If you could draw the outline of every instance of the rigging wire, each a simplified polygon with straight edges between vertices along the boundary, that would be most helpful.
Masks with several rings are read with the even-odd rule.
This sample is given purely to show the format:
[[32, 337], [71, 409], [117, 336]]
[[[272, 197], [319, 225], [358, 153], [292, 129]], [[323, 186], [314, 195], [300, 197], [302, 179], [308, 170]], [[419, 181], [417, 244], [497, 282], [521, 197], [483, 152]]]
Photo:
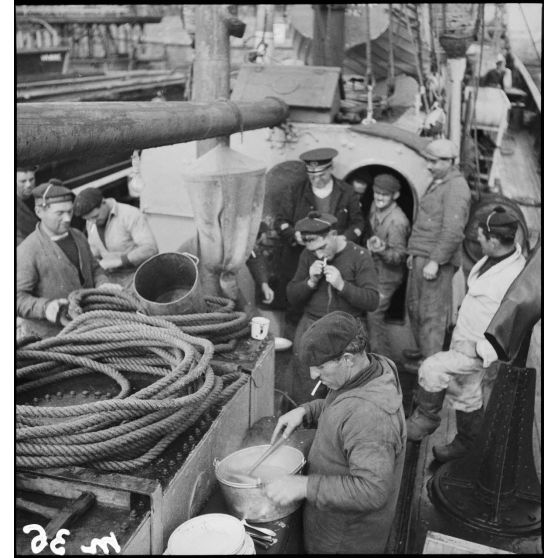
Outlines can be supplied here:
[[[484, 4], [479, 4], [480, 16], [480, 33], [481, 37], [479, 62], [475, 84], [471, 122], [474, 122], [476, 117], [476, 107], [482, 67], [485, 33], [485, 23]], [[475, 187], [477, 191], [478, 198], [480, 199], [481, 190], [480, 179], [480, 168], [478, 142], [478, 131], [477, 127], [474, 127], [474, 139], [475, 161], [476, 170], [475, 181]]]

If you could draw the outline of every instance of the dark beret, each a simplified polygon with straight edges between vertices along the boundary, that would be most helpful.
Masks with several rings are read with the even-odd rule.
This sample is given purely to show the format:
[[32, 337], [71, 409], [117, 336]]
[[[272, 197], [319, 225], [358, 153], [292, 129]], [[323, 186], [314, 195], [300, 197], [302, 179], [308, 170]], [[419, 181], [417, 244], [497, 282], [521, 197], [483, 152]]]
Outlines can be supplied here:
[[82, 190], [77, 196], [74, 205], [74, 214], [80, 218], [101, 205], [103, 198], [102, 192], [97, 188], [92, 187]]
[[75, 196], [71, 190], [63, 186], [63, 182], [59, 179], [53, 178], [47, 182], [39, 185], [32, 190], [32, 194], [35, 200], [35, 205], [46, 205], [50, 203], [56, 203], [66, 201], [73, 201]]
[[349, 344], [357, 337], [360, 327], [358, 320], [350, 314], [340, 311], [334, 311], [314, 322], [301, 338], [301, 346], [300, 357], [302, 362], [307, 366], [319, 366], [331, 360], [337, 359], [342, 355]]
[[390, 174], [380, 174], [375, 177], [373, 184], [373, 188], [376, 188], [384, 192], [395, 193], [400, 191], [401, 185], [397, 178]]
[[496, 206], [487, 216], [486, 220], [483, 224], [483, 228], [487, 233], [494, 232], [510, 236], [514, 236], [520, 223], [516, 216], [501, 206]]
[[300, 159], [305, 163], [307, 172], [312, 173], [316, 173], [321, 172], [331, 166], [333, 158], [339, 154], [334, 148], [318, 148], [305, 152], [300, 155]]
[[324, 234], [330, 231], [334, 225], [336, 225], [337, 221], [336, 217], [332, 215], [315, 211], [311, 211], [306, 217], [296, 222], [295, 227], [295, 231], [298, 231], [302, 234]]

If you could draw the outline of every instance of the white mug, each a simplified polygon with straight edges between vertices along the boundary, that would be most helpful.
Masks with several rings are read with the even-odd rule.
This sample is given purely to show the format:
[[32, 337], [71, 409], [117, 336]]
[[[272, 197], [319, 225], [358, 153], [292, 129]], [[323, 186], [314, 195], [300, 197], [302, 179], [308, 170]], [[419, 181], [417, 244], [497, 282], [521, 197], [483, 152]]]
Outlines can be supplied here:
[[251, 334], [252, 338], [259, 340], [265, 339], [268, 333], [270, 324], [270, 320], [268, 318], [260, 317], [254, 317], [251, 321]]

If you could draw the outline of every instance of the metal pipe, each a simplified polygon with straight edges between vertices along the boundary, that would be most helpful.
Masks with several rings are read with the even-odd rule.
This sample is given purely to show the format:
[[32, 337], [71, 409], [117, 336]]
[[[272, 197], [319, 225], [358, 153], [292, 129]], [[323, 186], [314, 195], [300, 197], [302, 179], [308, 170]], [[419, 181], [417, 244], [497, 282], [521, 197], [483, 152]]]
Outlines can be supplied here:
[[174, 102], [156, 103], [145, 102], [29, 103], [17, 104], [17, 154], [18, 164], [38, 164], [83, 156], [88, 157], [121, 151], [149, 148], [228, 135], [238, 132], [274, 126], [283, 122], [288, 114], [288, 106], [278, 98], [268, 97], [261, 101], [247, 102], [216, 101], [209, 103]]

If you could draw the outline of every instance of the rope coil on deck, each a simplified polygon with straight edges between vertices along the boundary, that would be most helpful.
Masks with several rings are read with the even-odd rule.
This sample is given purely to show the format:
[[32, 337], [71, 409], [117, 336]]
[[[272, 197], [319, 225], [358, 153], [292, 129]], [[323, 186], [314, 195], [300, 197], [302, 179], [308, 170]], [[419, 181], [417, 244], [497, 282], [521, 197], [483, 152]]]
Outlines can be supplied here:
[[[215, 349], [211, 341], [184, 333], [182, 326], [176, 325], [160, 317], [150, 317], [139, 313], [114, 310], [89, 310], [77, 317], [56, 336], [43, 340], [28, 338], [16, 349], [16, 390], [18, 394], [82, 375], [104, 375], [119, 386], [119, 393], [111, 399], [66, 406], [16, 405], [16, 464], [20, 467], [34, 468], [82, 465], [105, 471], [128, 471], [148, 465], [180, 435], [210, 411], [223, 404], [248, 380], [248, 376], [238, 371], [221, 375], [209, 365]], [[134, 392], [126, 373], [146, 374], [152, 381]], [[123, 306], [125, 295], [114, 301], [111, 294], [110, 305]], [[194, 319], [185, 326], [190, 328], [199, 319]], [[221, 308], [227, 308], [227, 304], [217, 301]]]

